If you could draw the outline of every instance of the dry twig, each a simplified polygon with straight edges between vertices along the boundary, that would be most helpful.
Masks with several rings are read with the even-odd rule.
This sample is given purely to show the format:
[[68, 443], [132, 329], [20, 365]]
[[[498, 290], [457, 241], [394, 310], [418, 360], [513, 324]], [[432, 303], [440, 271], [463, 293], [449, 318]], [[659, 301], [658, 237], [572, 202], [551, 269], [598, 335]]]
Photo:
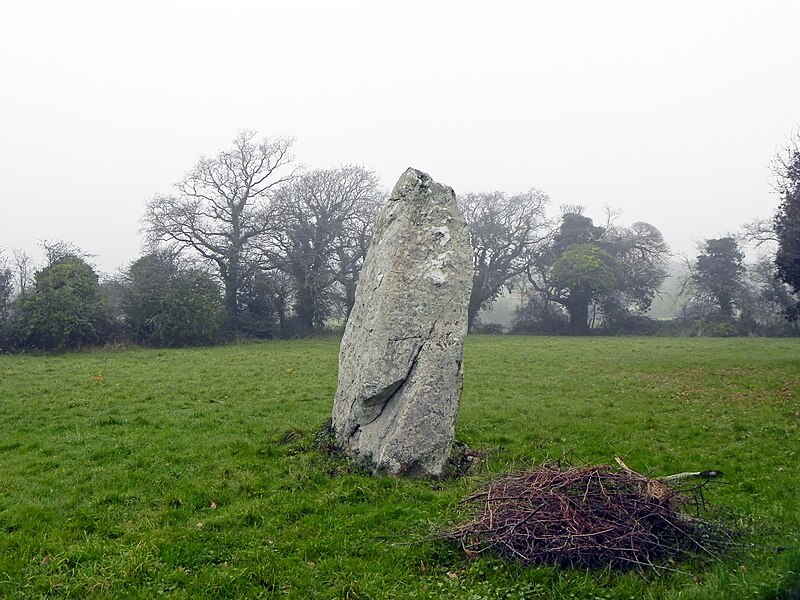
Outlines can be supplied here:
[[689, 490], [676, 491], [665, 482], [636, 473], [620, 462], [621, 471], [615, 471], [606, 466], [562, 469], [546, 466], [494, 480], [464, 502], [475, 514], [470, 521], [442, 535], [460, 543], [467, 554], [474, 555], [489, 551], [526, 564], [550, 564], [571, 567], [597, 567], [610, 566], [621, 569], [655, 567], [657, 562], [690, 551], [713, 555], [731, 538], [720, 527], [684, 513], [684, 506], [699, 504]]

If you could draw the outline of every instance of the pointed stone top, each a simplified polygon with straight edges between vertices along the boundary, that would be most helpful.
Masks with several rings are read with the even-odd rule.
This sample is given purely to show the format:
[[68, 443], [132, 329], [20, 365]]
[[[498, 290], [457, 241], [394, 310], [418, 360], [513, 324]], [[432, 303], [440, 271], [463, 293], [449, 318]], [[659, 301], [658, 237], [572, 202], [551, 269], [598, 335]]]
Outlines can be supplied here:
[[390, 200], [398, 200], [415, 198], [421, 194], [427, 196], [427, 192], [432, 191], [436, 194], [443, 193], [447, 195], [456, 196], [451, 187], [436, 182], [429, 174], [409, 166], [401, 176], [395, 186], [390, 196]]

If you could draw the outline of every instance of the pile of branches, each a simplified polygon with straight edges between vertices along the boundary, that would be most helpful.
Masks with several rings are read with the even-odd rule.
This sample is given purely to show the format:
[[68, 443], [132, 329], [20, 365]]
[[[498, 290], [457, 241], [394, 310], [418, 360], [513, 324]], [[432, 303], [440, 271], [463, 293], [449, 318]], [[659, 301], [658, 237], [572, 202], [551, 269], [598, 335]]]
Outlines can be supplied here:
[[445, 538], [458, 541], [469, 556], [491, 551], [511, 561], [572, 567], [653, 568], [688, 551], [716, 555], [730, 540], [730, 534], [723, 528], [688, 513], [687, 508], [703, 506], [702, 487], [709, 480], [679, 490], [662, 480], [652, 479], [630, 470], [620, 462], [624, 469], [619, 470], [606, 466], [561, 469], [550, 465], [494, 480], [464, 502], [473, 516], [469, 522], [443, 534]]

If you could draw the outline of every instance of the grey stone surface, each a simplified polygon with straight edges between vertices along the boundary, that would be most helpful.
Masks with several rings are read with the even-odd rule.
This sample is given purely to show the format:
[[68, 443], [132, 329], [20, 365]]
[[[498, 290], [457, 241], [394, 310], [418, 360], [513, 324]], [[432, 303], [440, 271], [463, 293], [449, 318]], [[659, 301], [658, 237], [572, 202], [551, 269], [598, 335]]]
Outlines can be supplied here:
[[354, 307], [347, 323], [340, 350], [338, 383], [333, 412], [333, 423], [338, 444], [351, 456], [362, 460], [376, 473], [440, 476], [446, 464], [452, 443], [462, 384], [463, 345], [467, 330], [467, 312], [472, 280], [472, 256], [467, 225], [457, 206], [453, 190], [432, 180], [428, 174], [409, 168], [401, 177], [376, 222], [371, 243], [358, 283]]

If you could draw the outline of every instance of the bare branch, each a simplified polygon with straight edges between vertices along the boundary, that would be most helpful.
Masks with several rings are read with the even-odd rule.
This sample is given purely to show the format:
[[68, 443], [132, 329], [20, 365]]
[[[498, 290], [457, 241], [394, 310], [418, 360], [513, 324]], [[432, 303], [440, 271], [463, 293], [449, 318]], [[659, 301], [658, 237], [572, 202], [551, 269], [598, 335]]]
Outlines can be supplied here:
[[178, 251], [190, 251], [214, 267], [224, 285], [229, 326], [235, 330], [238, 305], [237, 295], [244, 279], [257, 265], [262, 263], [266, 237], [275, 226], [273, 204], [275, 191], [295, 178], [296, 173], [291, 152], [293, 139], [285, 138], [255, 142], [256, 132], [242, 130], [235, 138], [231, 149], [223, 151], [213, 158], [202, 157], [175, 187], [176, 196], [157, 195], [148, 202], [144, 222], [144, 230], [149, 244], [174, 243]]

